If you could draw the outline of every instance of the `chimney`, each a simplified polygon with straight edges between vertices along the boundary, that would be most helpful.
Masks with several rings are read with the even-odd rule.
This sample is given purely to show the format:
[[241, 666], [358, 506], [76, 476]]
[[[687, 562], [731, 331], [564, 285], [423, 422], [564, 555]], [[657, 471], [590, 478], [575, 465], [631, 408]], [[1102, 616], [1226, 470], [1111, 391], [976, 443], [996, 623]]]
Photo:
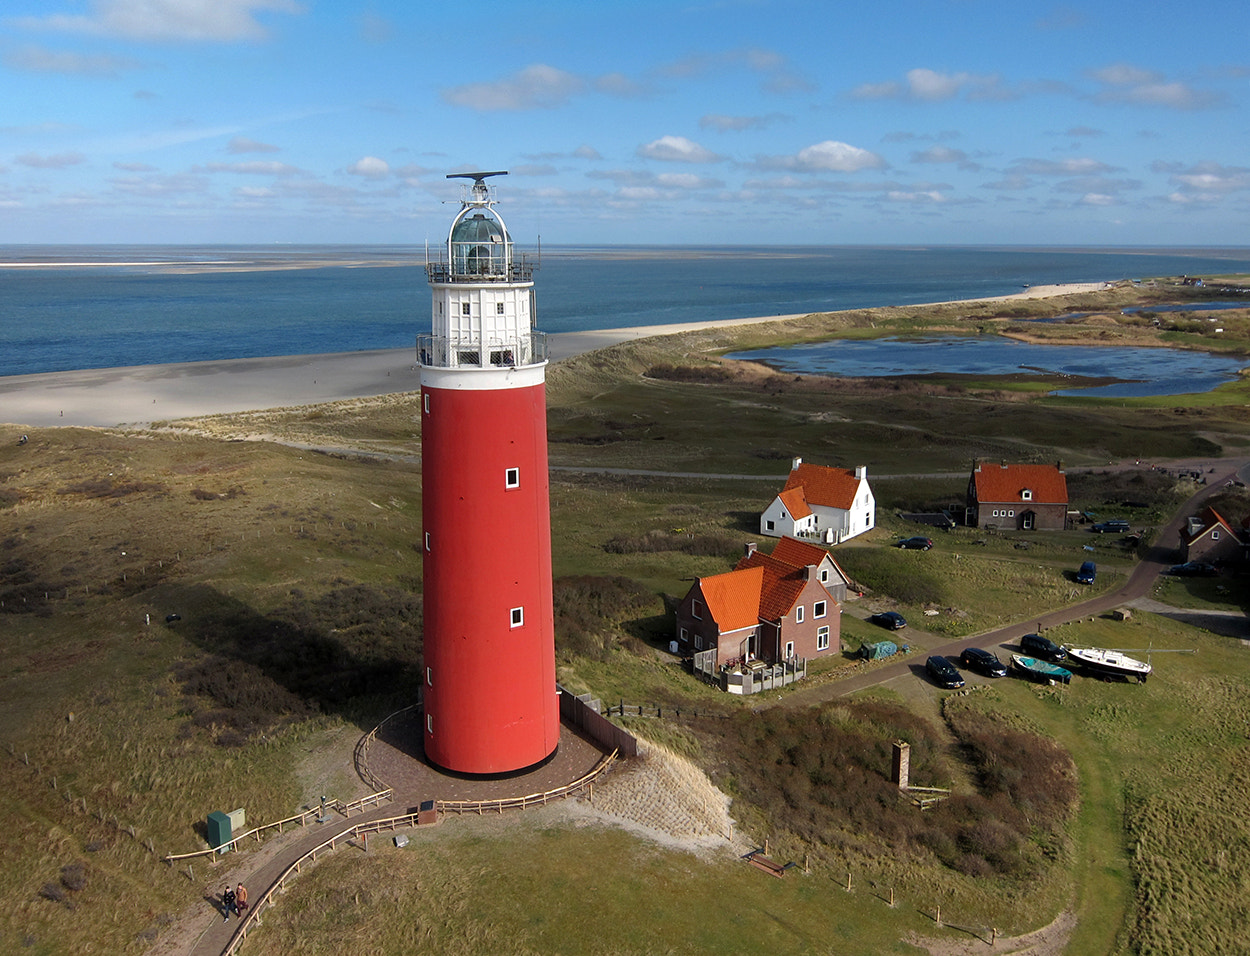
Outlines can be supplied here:
[[744, 546], [744, 556], [749, 557], [757, 551], [757, 542], [747, 542]]
[[861, 465], [855, 468], [855, 478], [858, 480], [862, 480], [866, 479], [866, 466]]
[[910, 744], [899, 739], [893, 743], [893, 755], [892, 780], [901, 790], [905, 791], [909, 789], [909, 776]]
[[1064, 465], [1063, 460], [1058, 460], [1056, 466], [1057, 470], [1061, 473], [1065, 472], [1064, 471]]
[[798, 469], [802, 463], [803, 459], [797, 456], [792, 459], [792, 463], [791, 470], [793, 471]]
[[1001, 467], [1004, 471], [1008, 467], [1007, 463], [1004, 458], [1004, 460], [1001, 460]]

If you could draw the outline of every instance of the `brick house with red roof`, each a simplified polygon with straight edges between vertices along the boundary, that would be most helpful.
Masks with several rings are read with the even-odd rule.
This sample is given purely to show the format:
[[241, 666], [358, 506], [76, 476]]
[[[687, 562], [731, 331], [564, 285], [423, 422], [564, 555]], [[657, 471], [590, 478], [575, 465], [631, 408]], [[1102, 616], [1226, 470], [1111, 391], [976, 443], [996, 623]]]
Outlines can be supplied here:
[[776, 537], [788, 536], [812, 539], [834, 545], [869, 530], [875, 526], [875, 499], [867, 480], [865, 465], [852, 470], [804, 463], [802, 458], [796, 457], [783, 489], [761, 514], [760, 534]]
[[1197, 517], [1191, 517], [1180, 532], [1182, 561], [1190, 561], [1211, 563], [1241, 561], [1246, 555], [1247, 545], [1234, 527], [1213, 508], [1208, 506]]
[[967, 495], [966, 523], [972, 526], [1005, 530], [1064, 530], [1067, 526], [1069, 500], [1065, 475], [1061, 462], [1055, 465], [1027, 464], [1009, 464], [1004, 462], [998, 465], [977, 463], [970, 477]]
[[784, 539], [769, 556], [750, 546], [733, 571], [697, 579], [676, 609], [677, 643], [683, 657], [710, 651], [709, 668], [744, 665], [757, 661], [773, 664], [840, 653], [841, 601], [834, 597], [840, 587], [844, 595], [847, 582], [845, 574], [824, 549], [793, 539]]

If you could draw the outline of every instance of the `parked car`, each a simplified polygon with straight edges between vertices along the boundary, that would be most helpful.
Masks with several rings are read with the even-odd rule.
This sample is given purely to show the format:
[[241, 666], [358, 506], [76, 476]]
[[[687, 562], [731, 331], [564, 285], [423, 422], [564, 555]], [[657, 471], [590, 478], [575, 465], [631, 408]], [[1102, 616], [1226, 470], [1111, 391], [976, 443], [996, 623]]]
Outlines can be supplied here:
[[1219, 573], [1218, 569], [1212, 564], [1200, 562], [1185, 562], [1187, 563], [1175, 565], [1170, 568], [1168, 573], [1178, 576], [1217, 576]]
[[1092, 561], [1084, 561], [1076, 573], [1076, 582], [1083, 584], [1093, 584], [1096, 577], [1096, 564]]
[[1024, 654], [1054, 663], [1064, 662], [1068, 656], [1067, 650], [1050, 640], [1035, 633], [1023, 635], [1020, 641], [1021, 650]]
[[907, 625], [905, 618], [897, 612], [891, 611], [874, 613], [869, 619], [870, 622], [891, 630], [899, 630]]
[[1095, 533], [1126, 533], [1130, 531], [1130, 525], [1128, 521], [1121, 519], [1112, 519], [1096, 523], [1091, 527], [1091, 531]]
[[902, 549], [914, 549], [926, 551], [933, 547], [933, 542], [930, 538], [921, 536], [914, 536], [900, 540], [897, 546]]
[[946, 658], [939, 655], [929, 656], [926, 662], [926, 670], [935, 683], [944, 688], [951, 689], [963, 687], [965, 682], [956, 667]]
[[980, 648], [967, 648], [961, 654], [959, 660], [961, 666], [975, 670], [988, 677], [1001, 677], [1007, 675], [1007, 669], [994, 653]]

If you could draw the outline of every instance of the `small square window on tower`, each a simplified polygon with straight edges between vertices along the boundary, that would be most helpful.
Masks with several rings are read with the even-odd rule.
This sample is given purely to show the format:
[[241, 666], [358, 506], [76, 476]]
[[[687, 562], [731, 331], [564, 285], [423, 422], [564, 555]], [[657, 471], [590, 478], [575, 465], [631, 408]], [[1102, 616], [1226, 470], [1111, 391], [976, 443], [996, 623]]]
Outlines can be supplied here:
[[503, 315], [505, 312], [505, 303], [501, 301], [496, 303], [496, 315]]
[[432, 735], [434, 731], [434, 717], [432, 713], [426, 713], [426, 718], [427, 732]]
[[431, 536], [429, 532], [424, 532], [424, 547], [426, 552], [431, 551]]
[[512, 489], [519, 487], [519, 469], [514, 467], [506, 469], [505, 476], [505, 488]]
[[432, 687], [433, 685], [432, 668], [427, 666], [426, 669], [426, 685]]
[[471, 315], [471, 307], [470, 302], [466, 301], [461, 304], [461, 314], [465, 316]]
[[510, 615], [510, 625], [513, 629], [524, 625], [524, 614], [523, 607], [511, 608]]

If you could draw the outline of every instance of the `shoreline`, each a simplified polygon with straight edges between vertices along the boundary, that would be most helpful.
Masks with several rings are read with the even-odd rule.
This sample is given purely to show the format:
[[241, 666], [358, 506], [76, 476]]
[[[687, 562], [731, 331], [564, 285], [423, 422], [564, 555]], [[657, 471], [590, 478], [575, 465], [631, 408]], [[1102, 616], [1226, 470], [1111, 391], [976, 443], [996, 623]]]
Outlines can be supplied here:
[[[0, 423], [17, 427], [145, 427], [154, 422], [284, 407], [296, 407], [419, 390], [420, 376], [412, 348], [353, 352], [248, 358], [38, 373], [0, 377]], [[632, 340], [699, 330], [787, 320], [813, 313], [799, 313], [697, 322], [548, 334], [549, 358], [552, 362]], [[1035, 298], [1094, 291], [1106, 286], [1106, 282], [1036, 286], [1016, 294], [955, 301], [973, 303]]]

